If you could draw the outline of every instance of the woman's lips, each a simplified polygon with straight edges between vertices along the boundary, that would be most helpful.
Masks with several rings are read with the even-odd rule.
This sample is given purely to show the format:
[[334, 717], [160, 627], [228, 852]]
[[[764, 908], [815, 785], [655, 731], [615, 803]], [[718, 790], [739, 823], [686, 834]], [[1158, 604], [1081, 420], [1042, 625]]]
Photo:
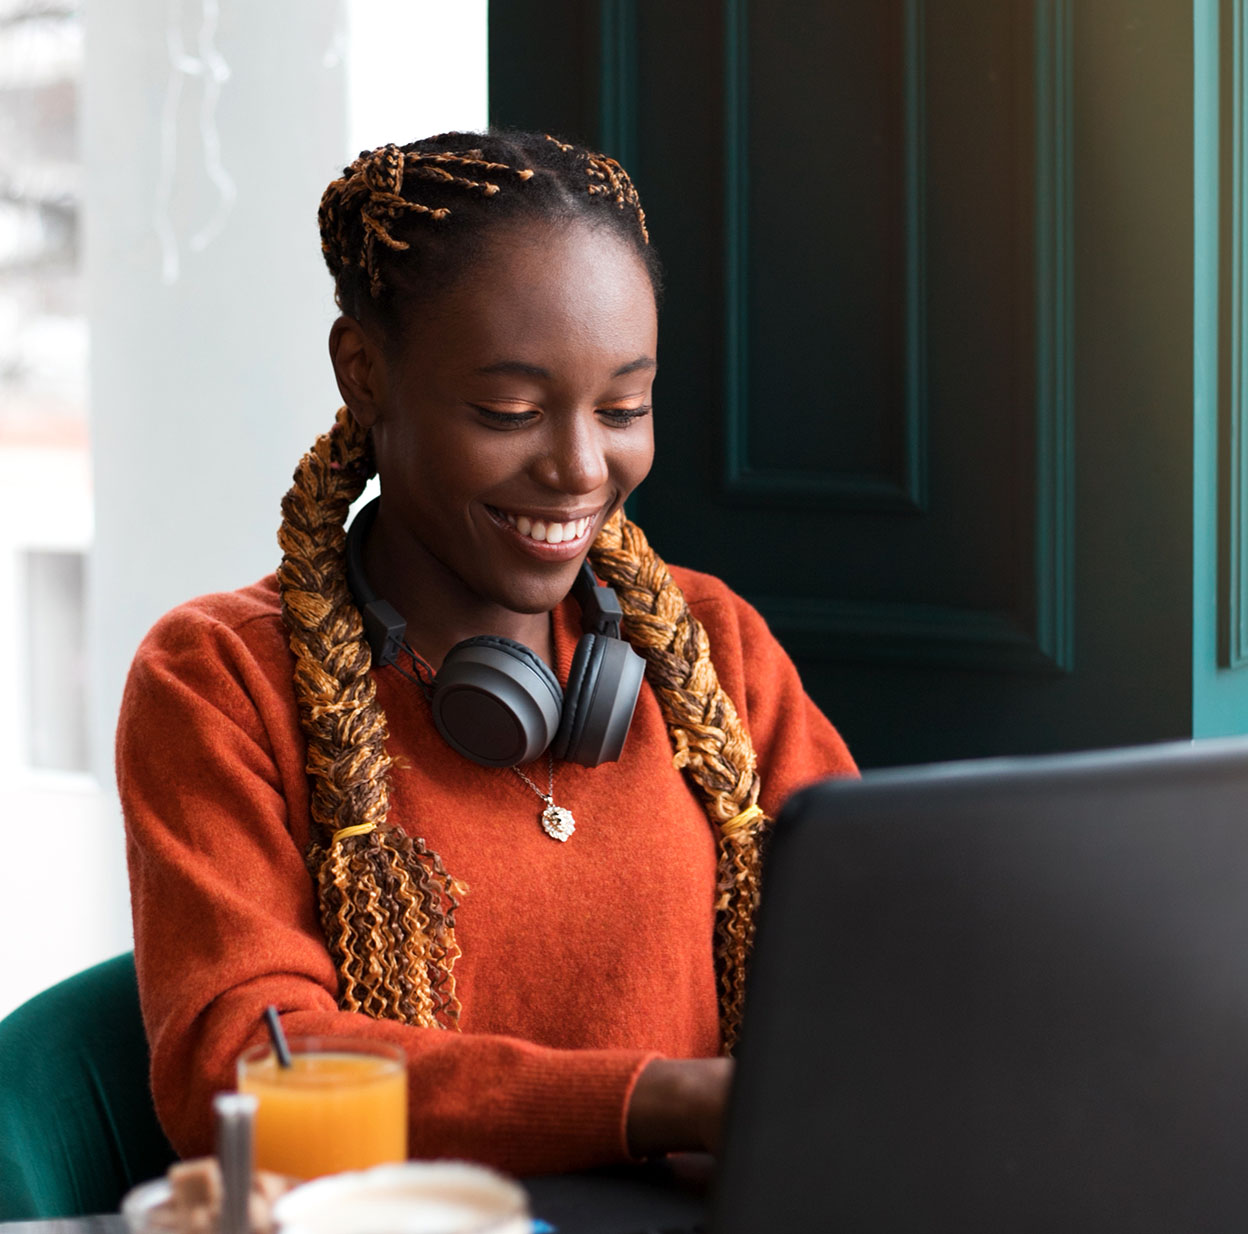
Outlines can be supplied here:
[[545, 519], [511, 512], [487, 505], [486, 508], [495, 524], [516, 544], [530, 554], [544, 560], [561, 561], [578, 556], [591, 542], [602, 508], [592, 514], [564, 520]]

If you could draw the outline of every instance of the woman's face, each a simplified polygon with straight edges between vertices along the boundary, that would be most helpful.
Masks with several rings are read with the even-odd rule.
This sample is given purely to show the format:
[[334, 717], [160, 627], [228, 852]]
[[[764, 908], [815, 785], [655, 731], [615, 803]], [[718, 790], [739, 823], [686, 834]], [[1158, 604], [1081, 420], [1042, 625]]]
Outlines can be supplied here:
[[549, 611], [564, 597], [601, 526], [648, 473], [653, 455], [651, 392], [656, 370], [657, 317], [652, 284], [638, 256], [608, 232], [577, 223], [558, 227], [529, 224], [502, 230], [464, 278], [411, 314], [400, 342], [378, 349], [372, 404], [351, 409], [370, 427], [383, 494], [378, 522], [383, 571], [405, 596], [482, 615], [493, 607], [527, 615]]

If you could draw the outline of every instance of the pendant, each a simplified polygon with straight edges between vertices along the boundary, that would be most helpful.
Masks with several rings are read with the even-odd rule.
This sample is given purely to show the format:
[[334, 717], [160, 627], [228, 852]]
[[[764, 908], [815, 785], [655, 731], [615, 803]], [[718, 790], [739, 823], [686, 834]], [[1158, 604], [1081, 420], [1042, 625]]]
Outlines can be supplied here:
[[560, 842], [566, 842], [575, 830], [575, 824], [573, 816], [570, 810], [555, 805], [553, 801], [549, 801], [541, 816], [541, 824], [544, 831], [549, 837]]

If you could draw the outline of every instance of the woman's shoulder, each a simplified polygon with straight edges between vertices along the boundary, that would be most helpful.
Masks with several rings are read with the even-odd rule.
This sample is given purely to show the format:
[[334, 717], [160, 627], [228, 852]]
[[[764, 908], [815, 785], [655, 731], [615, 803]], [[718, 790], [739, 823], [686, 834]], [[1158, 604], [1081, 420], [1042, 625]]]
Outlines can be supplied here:
[[140, 644], [135, 661], [183, 655], [230, 654], [230, 649], [245, 649], [248, 656], [261, 659], [285, 658], [287, 644], [276, 577], [269, 575], [252, 584], [233, 591], [204, 594], [179, 604], [156, 621]]
[[711, 575], [678, 567], [669, 567], [673, 578], [682, 589], [690, 610], [705, 630], [720, 683], [749, 729], [761, 769], [766, 769], [764, 806], [771, 812], [796, 787], [826, 773], [850, 774], [855, 765], [840, 735], [805, 692], [798, 670], [761, 613], [723, 580]]
[[684, 567], [668, 565], [669, 571], [682, 592], [691, 612], [706, 632], [712, 656], [723, 678], [726, 670], [729, 677], [768, 683], [779, 668], [789, 669], [788, 658], [763, 615], [753, 604], [716, 576]]
[[262, 730], [290, 729], [294, 710], [293, 666], [275, 578], [271, 576], [235, 591], [206, 594], [184, 602], [162, 616], [142, 640], [130, 666], [121, 709], [122, 730], [151, 731], [154, 725], [185, 725], [193, 721], [217, 728], [222, 720], [256, 735]]
[[251, 584], [235, 590], [203, 594], [181, 603], [164, 614], [152, 627], [152, 633], [163, 634], [185, 630], [217, 626], [237, 631], [254, 622], [281, 620], [281, 607], [276, 578], [271, 574]]
[[765, 619], [751, 603], [716, 576], [686, 567], [669, 564], [668, 568], [694, 614], [706, 626], [726, 625], [735, 630], [753, 631], [766, 628]]
[[720, 603], [735, 607], [746, 603], [729, 585], [716, 576], [684, 566], [668, 564], [668, 570], [690, 604]]

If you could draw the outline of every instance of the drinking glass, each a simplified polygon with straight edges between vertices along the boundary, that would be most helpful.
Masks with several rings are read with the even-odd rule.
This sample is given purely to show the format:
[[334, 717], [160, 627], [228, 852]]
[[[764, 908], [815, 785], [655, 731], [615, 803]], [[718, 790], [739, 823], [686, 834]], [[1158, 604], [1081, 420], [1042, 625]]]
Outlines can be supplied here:
[[237, 1060], [237, 1089], [260, 1099], [254, 1126], [255, 1167], [301, 1179], [403, 1161], [407, 1155], [407, 1099], [406, 1060], [402, 1050], [387, 1043], [346, 1038], [294, 1036], [288, 1039], [292, 1066], [281, 1068], [272, 1046], [266, 1043], [249, 1048]]

